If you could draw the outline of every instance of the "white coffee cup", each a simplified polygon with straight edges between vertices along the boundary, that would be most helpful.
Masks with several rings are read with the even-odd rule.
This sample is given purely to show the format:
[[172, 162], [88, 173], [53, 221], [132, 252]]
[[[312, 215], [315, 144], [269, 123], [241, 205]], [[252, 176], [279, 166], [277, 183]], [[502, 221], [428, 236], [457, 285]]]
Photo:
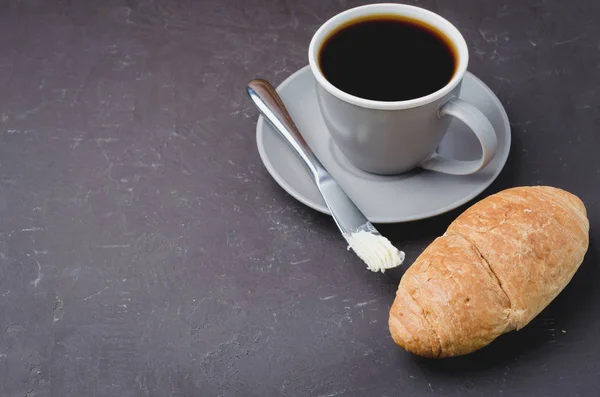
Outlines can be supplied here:
[[[309, 48], [309, 63], [316, 82], [317, 97], [322, 115], [334, 142], [351, 163], [365, 171], [378, 174], [396, 174], [408, 171], [416, 167], [456, 175], [465, 175], [474, 173], [485, 167], [495, 155], [497, 144], [496, 134], [488, 119], [475, 106], [458, 98], [462, 80], [467, 69], [469, 55], [466, 43], [460, 32], [448, 21], [435, 13], [418, 7], [400, 4], [372, 4], [347, 10], [331, 18], [320, 27], [312, 38]], [[319, 65], [319, 52], [327, 39], [340, 28], [357, 20], [380, 16], [393, 15], [422, 22], [446, 36], [455, 48], [457, 56], [457, 66], [451, 79], [444, 87], [425, 96], [414, 99], [393, 102], [364, 99], [347, 93], [337, 88], [326, 79]], [[468, 126], [478, 138], [482, 148], [482, 155], [479, 160], [467, 161], [445, 158], [437, 154], [436, 150], [448, 129], [452, 117], [458, 118]]]

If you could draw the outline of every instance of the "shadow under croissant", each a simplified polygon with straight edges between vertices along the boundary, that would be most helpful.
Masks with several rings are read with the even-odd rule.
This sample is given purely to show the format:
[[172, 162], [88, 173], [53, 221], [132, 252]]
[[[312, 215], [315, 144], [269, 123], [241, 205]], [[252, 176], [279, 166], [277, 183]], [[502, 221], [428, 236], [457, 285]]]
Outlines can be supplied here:
[[[573, 342], [582, 340], [581, 334], [589, 327], [593, 317], [590, 313], [598, 313], [600, 302], [597, 281], [600, 276], [600, 265], [597, 251], [598, 247], [592, 239], [584, 261], [572, 280], [553, 302], [524, 328], [501, 336], [484, 348], [468, 355], [437, 360], [411, 356], [410, 360], [422, 369], [437, 376], [463, 376], [471, 372], [478, 373], [517, 365], [521, 362], [531, 361], [539, 357], [544, 361], [552, 359], [557, 349], [569, 349], [569, 356], [587, 352], [590, 344]], [[405, 355], [410, 353], [400, 352]]]

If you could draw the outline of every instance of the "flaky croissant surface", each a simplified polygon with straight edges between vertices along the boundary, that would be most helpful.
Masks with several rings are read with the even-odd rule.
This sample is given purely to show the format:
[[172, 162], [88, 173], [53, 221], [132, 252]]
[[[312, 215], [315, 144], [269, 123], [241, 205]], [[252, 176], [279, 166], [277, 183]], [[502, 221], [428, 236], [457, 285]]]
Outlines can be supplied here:
[[431, 243], [402, 277], [389, 317], [389, 328], [395, 342], [410, 352], [427, 357], [447, 357], [467, 354], [485, 346], [504, 333], [524, 327], [552, 301], [569, 282], [583, 260], [588, 247], [589, 225], [584, 205], [577, 197], [561, 189], [543, 186], [511, 188], [488, 197], [470, 207], [451, 224], [445, 234]]

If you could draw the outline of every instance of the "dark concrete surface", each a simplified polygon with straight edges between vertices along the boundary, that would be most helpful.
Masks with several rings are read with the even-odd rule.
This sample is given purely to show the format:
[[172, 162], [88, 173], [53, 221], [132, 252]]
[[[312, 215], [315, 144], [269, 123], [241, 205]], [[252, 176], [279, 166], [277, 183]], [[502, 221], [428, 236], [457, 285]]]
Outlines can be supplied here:
[[[324, 20], [360, 1], [271, 1], [1, 0], [0, 5], [0, 396], [400, 396], [435, 395], [474, 396], [593, 396], [600, 390], [600, 299], [597, 231], [600, 225], [600, 115], [597, 110], [600, 99], [600, 3], [592, 0], [488, 1], [413, 1], [445, 16], [463, 31], [471, 50], [471, 70], [493, 88], [507, 108], [513, 129], [513, 147], [506, 169], [484, 195], [519, 184], [546, 184], [565, 188], [579, 195], [587, 203], [592, 230], [590, 251], [573, 281], [552, 305], [522, 331], [505, 336], [476, 354], [451, 360], [431, 361], [416, 358], [394, 346], [387, 329], [388, 312], [400, 274], [378, 275], [370, 273], [346, 249], [330, 219], [303, 206], [282, 191], [268, 175], [256, 152], [254, 131], [257, 114], [243, 93], [247, 80], [262, 76], [277, 84], [307, 62], [306, 53], [310, 36]], [[427, 221], [380, 227], [412, 260], [463, 209]]]

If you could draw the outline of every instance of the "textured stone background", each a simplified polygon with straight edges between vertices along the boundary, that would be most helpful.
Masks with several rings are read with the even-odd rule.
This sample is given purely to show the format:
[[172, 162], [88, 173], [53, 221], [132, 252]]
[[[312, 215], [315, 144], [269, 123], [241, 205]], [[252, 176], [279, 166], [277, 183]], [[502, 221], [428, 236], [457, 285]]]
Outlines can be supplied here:
[[[373, 275], [345, 247], [330, 219], [304, 207], [282, 191], [263, 168], [256, 150], [254, 132], [257, 114], [243, 92], [246, 81], [259, 76], [278, 83], [305, 64], [308, 41], [322, 21], [362, 1], [272, 1], [2, 0], [0, 6], [0, 396], [405, 396], [417, 395], [594, 396], [600, 386], [600, 308], [598, 248], [594, 234], [600, 223], [598, 200], [600, 195], [599, 128], [600, 3], [590, 0], [499, 1], [412, 1], [448, 17], [464, 34], [471, 48], [471, 71], [484, 80], [505, 104], [513, 126], [513, 147], [506, 169], [485, 194], [519, 184], [547, 184], [565, 188], [581, 196], [588, 206], [593, 240], [584, 265], [564, 293], [525, 330], [503, 337], [477, 354], [448, 361], [420, 360], [395, 347], [387, 330], [387, 316], [400, 274]], [[431, 220], [379, 228], [407, 253], [409, 263], [461, 210]]]

